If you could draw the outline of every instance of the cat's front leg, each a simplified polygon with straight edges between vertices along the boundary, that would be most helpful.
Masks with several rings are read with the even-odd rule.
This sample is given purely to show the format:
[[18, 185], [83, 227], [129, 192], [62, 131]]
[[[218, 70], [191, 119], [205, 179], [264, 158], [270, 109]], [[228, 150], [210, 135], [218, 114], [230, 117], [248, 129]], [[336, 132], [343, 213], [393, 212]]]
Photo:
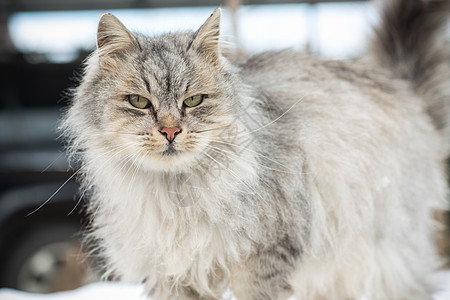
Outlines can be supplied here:
[[176, 283], [172, 280], [164, 278], [151, 285], [148, 281], [146, 287], [146, 292], [150, 297], [150, 299], [165, 300], [217, 300], [221, 298], [223, 291], [216, 291], [215, 295], [202, 295], [193, 287], [184, 284]]
[[211, 300], [213, 299], [202, 298], [195, 292], [189, 288], [184, 287], [176, 289], [163, 287], [159, 286], [159, 287], [151, 289], [148, 293], [149, 299], [168, 300]]
[[299, 254], [299, 252], [296, 247], [285, 247], [278, 245], [260, 250], [244, 262], [233, 267], [231, 279], [232, 289], [233, 293], [238, 300], [285, 300], [292, 296], [293, 292], [292, 288], [288, 280], [291, 273], [295, 268]]

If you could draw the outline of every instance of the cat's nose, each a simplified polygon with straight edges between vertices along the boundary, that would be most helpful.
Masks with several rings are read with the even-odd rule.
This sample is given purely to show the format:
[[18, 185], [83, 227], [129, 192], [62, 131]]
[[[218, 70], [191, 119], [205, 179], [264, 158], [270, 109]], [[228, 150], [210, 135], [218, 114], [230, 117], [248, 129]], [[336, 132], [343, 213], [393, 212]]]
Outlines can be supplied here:
[[164, 135], [169, 142], [172, 142], [175, 138], [177, 134], [181, 133], [182, 130], [180, 128], [174, 127], [170, 127], [172, 128], [163, 128], [160, 130], [158, 131], [163, 135]]

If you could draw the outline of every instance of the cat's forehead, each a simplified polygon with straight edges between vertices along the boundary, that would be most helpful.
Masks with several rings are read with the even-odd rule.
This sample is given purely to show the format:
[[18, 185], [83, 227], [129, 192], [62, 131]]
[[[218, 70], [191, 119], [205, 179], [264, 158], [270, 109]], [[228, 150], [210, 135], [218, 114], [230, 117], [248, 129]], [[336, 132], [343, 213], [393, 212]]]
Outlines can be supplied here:
[[179, 92], [180, 89], [184, 89], [185, 82], [189, 81], [189, 74], [192, 67], [192, 59], [188, 54], [188, 50], [192, 37], [187, 34], [172, 34], [151, 38], [143, 38], [139, 41], [141, 46], [138, 62], [143, 77], [147, 79], [151, 89], [165, 90], [167, 92]]
[[141, 55], [140, 57], [145, 63], [150, 64], [155, 68], [166, 69], [177, 69], [177, 67], [181, 67], [189, 62], [188, 49], [192, 39], [191, 35], [186, 33], [187, 34], [169, 34], [151, 38], [144, 38], [140, 40], [141, 51]]

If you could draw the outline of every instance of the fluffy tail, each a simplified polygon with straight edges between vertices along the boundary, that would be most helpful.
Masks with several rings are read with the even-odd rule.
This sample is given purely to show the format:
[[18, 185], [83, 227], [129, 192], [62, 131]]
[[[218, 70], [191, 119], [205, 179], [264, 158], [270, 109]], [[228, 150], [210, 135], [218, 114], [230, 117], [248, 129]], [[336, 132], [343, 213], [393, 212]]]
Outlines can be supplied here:
[[376, 29], [375, 54], [380, 62], [394, 71], [397, 76], [411, 81], [417, 93], [421, 95], [426, 101], [426, 107], [436, 127], [442, 132], [447, 144], [447, 155], [450, 151], [450, 45], [445, 36], [450, 14], [450, 0], [384, 0], [380, 26]]

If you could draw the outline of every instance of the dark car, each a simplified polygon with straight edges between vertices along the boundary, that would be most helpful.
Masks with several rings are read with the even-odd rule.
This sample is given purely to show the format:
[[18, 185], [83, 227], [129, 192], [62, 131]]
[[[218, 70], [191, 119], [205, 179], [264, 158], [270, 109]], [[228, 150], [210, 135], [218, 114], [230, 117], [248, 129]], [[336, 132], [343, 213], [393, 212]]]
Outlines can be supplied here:
[[[83, 271], [79, 234], [83, 218], [81, 213], [82, 201], [77, 193], [77, 187], [73, 171], [69, 166], [62, 145], [58, 142], [56, 128], [64, 102], [64, 90], [75, 83], [70, 81], [79, 62], [68, 64], [31, 64], [17, 54], [14, 58], [0, 64], [0, 248], [0, 287], [8, 287], [35, 292], [48, 292], [76, 287], [84, 279], [75, 275]], [[72, 270], [67, 270], [70, 264]]]

